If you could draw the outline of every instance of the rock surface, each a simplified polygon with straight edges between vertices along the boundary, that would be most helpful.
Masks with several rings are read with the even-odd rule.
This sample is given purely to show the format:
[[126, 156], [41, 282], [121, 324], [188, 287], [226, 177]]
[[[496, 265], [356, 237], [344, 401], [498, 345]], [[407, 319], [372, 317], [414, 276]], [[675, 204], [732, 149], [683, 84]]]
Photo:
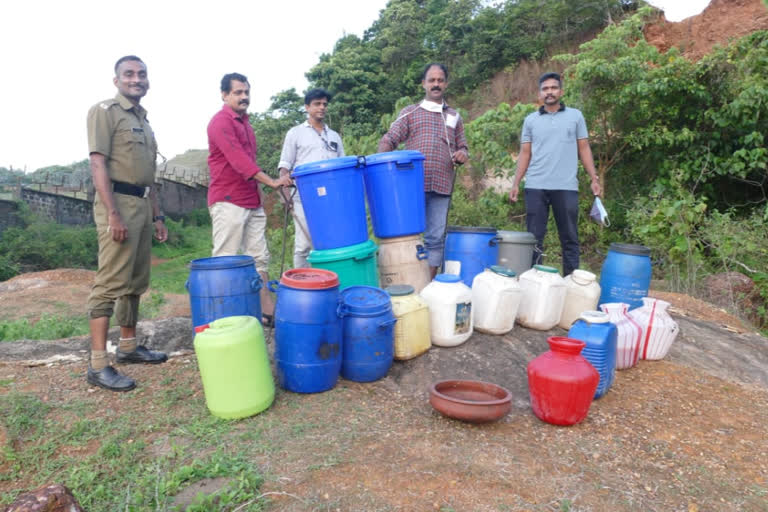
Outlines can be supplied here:
[[15, 501], [5, 509], [5, 512], [84, 512], [84, 510], [79, 504], [69, 489], [63, 485], [57, 484], [51, 484], [39, 488], [28, 493], [22, 495]]

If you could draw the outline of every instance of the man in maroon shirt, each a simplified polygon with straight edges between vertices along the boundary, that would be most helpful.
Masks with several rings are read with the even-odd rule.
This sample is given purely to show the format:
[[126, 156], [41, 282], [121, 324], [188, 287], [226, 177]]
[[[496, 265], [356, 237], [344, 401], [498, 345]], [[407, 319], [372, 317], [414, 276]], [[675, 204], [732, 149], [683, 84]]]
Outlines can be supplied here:
[[221, 88], [223, 107], [212, 119], [208, 125], [210, 182], [208, 192], [208, 205], [213, 227], [213, 256], [237, 255], [240, 251], [254, 258], [255, 266], [262, 279], [261, 299], [262, 311], [265, 319], [270, 320], [274, 309], [274, 304], [267, 290], [269, 255], [265, 234], [266, 226], [266, 215], [260, 199], [258, 182], [274, 188], [291, 185], [290, 176], [273, 179], [260, 169], [256, 162], [257, 145], [247, 112], [249, 104], [250, 86], [246, 77], [237, 73], [229, 73], [222, 78]]

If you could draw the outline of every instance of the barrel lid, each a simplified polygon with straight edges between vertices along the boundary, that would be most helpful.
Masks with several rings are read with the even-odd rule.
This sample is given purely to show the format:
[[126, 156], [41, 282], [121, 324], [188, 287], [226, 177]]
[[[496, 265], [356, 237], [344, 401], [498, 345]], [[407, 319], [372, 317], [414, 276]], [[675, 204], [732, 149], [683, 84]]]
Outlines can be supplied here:
[[525, 232], [507, 231], [500, 230], [497, 234], [501, 239], [501, 243], [535, 244], [536, 240], [535, 235], [529, 232]]
[[343, 157], [317, 161], [300, 165], [295, 168], [291, 174], [292, 177], [299, 177], [317, 173], [338, 170], [348, 168], [353, 168], [358, 167], [358, 156], [346, 156]]
[[460, 276], [453, 274], [448, 274], [442, 273], [444, 274], [438, 274], [434, 279], [435, 281], [445, 283], [456, 283], [461, 281]]
[[414, 286], [408, 285], [390, 285], [383, 289], [391, 296], [403, 296], [413, 294], [415, 290]]
[[339, 279], [336, 273], [325, 269], [305, 268], [289, 269], [284, 272], [279, 283], [292, 288], [301, 289], [327, 289], [339, 286]]
[[371, 239], [361, 243], [333, 249], [319, 250], [312, 250], [307, 259], [310, 263], [320, 263], [333, 262], [352, 258], [367, 257], [374, 253], [379, 248]]
[[345, 307], [344, 309], [346, 313], [357, 314], [364, 314], [368, 315], [382, 313], [391, 310], [391, 303], [389, 294], [380, 288], [360, 285], [362, 286], [350, 286], [344, 289], [341, 293], [341, 300]]
[[534, 265], [533, 268], [540, 271], [549, 273], [553, 273], [557, 274], [559, 273], [558, 269], [557, 269], [553, 267], [542, 265]]
[[409, 163], [414, 160], [425, 160], [425, 156], [420, 151], [412, 150], [403, 150], [401, 151], [395, 151], [372, 154], [365, 157], [366, 166], [392, 162], [403, 163]]
[[480, 227], [458, 226], [448, 226], [447, 232], [455, 232], [478, 233], [495, 233], [497, 232], [496, 228], [490, 227]]
[[189, 265], [190, 269], [195, 270], [216, 270], [245, 267], [250, 265], [253, 266], [254, 262], [253, 257], [246, 255], [234, 255], [230, 256], [222, 256], [201, 258], [192, 260]]
[[609, 323], [609, 318], [608, 314], [600, 311], [595, 311], [589, 310], [581, 313], [578, 319], [585, 321], [589, 323]]
[[609, 251], [618, 252], [631, 255], [650, 256], [651, 250], [647, 247], [642, 245], [619, 243], [614, 242], [610, 244]]
[[492, 265], [489, 270], [499, 275], [506, 277], [515, 277], [516, 273], [512, 270], [506, 267], [499, 265]]

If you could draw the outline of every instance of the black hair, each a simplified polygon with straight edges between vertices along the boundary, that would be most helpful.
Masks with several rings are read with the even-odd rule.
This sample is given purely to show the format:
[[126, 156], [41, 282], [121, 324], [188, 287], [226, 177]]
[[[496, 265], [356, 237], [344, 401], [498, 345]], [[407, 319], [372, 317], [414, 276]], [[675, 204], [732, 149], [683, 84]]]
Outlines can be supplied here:
[[448, 79], [448, 72], [446, 67], [442, 63], [431, 62], [424, 67], [421, 77], [421, 81], [424, 81], [429, 70], [433, 67], [437, 67], [443, 71], [446, 82]]
[[304, 104], [306, 105], [310, 105], [312, 101], [325, 98], [329, 103], [332, 97], [330, 93], [326, 90], [322, 88], [315, 88], [308, 91], [305, 95]]
[[229, 73], [224, 75], [221, 81], [221, 92], [226, 93], [231, 92], [232, 88], [232, 81], [234, 80], [242, 82], [246, 84], [250, 85], [246, 76], [238, 73]]
[[138, 56], [132, 55], [126, 55], [117, 60], [114, 67], [114, 71], [116, 76], [118, 75], [118, 69], [120, 64], [127, 61], [136, 61], [146, 65]]
[[539, 77], [538, 82], [540, 88], [542, 83], [547, 80], [553, 79], [557, 80], [560, 87], [562, 87], [562, 82], [561, 75], [555, 72], [546, 72]]

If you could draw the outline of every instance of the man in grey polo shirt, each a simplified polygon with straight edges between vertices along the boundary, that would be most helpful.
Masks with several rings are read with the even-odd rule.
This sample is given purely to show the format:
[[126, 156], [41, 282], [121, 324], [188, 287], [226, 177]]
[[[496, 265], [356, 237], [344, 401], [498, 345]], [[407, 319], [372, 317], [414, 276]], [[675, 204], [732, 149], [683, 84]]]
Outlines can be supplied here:
[[546, 234], [550, 205], [553, 212], [562, 248], [563, 275], [568, 275], [579, 266], [578, 213], [578, 185], [577, 172], [579, 159], [591, 178], [591, 190], [594, 195], [601, 195], [601, 189], [588, 140], [588, 133], [584, 117], [579, 110], [567, 107], [560, 100], [563, 94], [561, 76], [556, 73], [545, 73], [539, 79], [539, 98], [543, 105], [525, 118], [521, 138], [521, 149], [512, 189], [509, 193], [510, 201], [517, 202], [520, 182], [527, 175], [525, 183], [525, 194], [527, 230], [536, 236], [537, 245], [532, 264], [542, 263], [543, 241]]
[[[296, 167], [303, 164], [345, 156], [341, 137], [324, 123], [327, 107], [331, 97], [326, 90], [318, 88], [309, 91], [305, 96], [305, 108], [307, 112], [307, 121], [290, 129], [287, 133], [284, 142], [278, 167], [281, 175], [288, 174]], [[308, 267], [307, 258], [312, 247], [303, 206], [298, 192], [293, 199], [293, 203], [295, 227], [293, 268]]]

